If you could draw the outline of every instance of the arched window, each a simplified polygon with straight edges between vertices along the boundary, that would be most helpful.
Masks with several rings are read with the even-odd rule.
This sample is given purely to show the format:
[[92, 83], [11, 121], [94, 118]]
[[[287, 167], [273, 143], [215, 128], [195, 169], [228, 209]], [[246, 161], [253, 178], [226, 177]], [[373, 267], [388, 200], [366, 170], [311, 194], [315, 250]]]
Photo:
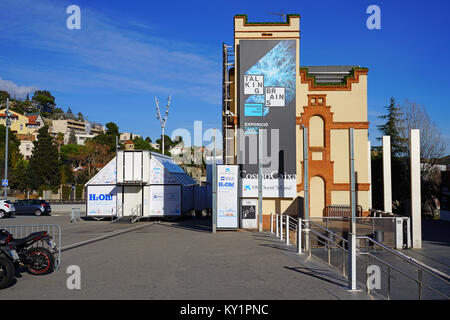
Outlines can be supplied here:
[[319, 116], [314, 116], [310, 118], [309, 126], [310, 124], [310, 147], [324, 147], [324, 120]]

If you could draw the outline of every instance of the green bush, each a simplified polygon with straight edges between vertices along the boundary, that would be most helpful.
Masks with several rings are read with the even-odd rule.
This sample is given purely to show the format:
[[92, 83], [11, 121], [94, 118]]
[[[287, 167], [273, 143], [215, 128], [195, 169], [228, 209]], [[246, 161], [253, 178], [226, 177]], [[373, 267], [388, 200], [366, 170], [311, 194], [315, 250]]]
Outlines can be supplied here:
[[65, 199], [69, 199], [70, 197], [70, 195], [72, 191], [71, 186], [65, 185], [63, 186], [62, 187], [62, 198]]
[[76, 195], [76, 199], [81, 199], [83, 195], [84, 187], [84, 185], [82, 184], [77, 184], [75, 190]]

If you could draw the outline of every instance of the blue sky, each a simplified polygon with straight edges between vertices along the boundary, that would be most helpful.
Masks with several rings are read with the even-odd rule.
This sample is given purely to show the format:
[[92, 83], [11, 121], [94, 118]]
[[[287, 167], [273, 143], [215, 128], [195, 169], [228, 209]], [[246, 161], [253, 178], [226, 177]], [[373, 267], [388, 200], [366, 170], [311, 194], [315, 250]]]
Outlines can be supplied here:
[[[401, 103], [407, 99], [425, 106], [428, 113], [446, 138], [450, 139], [450, 80], [448, 76], [450, 51], [449, 1], [368, 1], [358, 0], [336, 1], [325, 0], [321, 1], [215, 1], [161, 1], [1, 0], [0, 5], [0, 88], [16, 92], [19, 97], [38, 88], [51, 91], [60, 107], [85, 114], [89, 120], [104, 123], [111, 121], [116, 122], [122, 131], [131, 132], [156, 139], [160, 133], [159, 121], [155, 117], [155, 95], [162, 103], [172, 94], [172, 105], [166, 129], [167, 135], [177, 128], [193, 129], [195, 120], [203, 120], [203, 130], [221, 126], [221, 44], [233, 44], [233, 15], [243, 13], [247, 14], [250, 21], [277, 21], [281, 18], [268, 12], [297, 13], [301, 15], [301, 32], [300, 53], [301, 65], [361, 65], [369, 68], [368, 89], [368, 112], [371, 123], [370, 136], [373, 145], [380, 144], [374, 139], [378, 135], [375, 125], [392, 95]], [[81, 30], [67, 30], [66, 25], [66, 7], [76, 3], [81, 9]], [[374, 3], [381, 8], [381, 30], [366, 29], [366, 8]]]

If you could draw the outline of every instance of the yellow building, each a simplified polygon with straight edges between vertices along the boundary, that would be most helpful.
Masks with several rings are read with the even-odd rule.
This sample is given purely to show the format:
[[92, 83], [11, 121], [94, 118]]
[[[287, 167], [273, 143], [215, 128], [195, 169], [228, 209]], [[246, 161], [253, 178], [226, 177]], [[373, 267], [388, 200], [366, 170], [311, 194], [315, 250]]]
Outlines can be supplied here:
[[[29, 121], [28, 117], [14, 111], [9, 110], [10, 114], [10, 130], [15, 133], [18, 134], [27, 135], [33, 133], [34, 133], [35, 129], [29, 129], [27, 125]], [[1, 109], [0, 112], [0, 124], [5, 126], [6, 124], [6, 109]]]
[[[255, 188], [248, 172], [256, 169], [246, 164], [247, 140], [251, 141], [258, 128], [279, 128], [280, 144], [278, 171], [278, 180], [264, 180], [263, 202], [264, 228], [269, 226], [269, 213], [301, 214], [303, 206], [303, 127], [308, 128], [309, 144], [308, 149], [309, 203], [310, 217], [318, 217], [330, 215], [328, 208], [335, 205], [350, 205], [349, 164], [349, 128], [354, 128], [354, 145], [357, 198], [360, 214], [367, 214], [370, 206], [370, 196], [367, 106], [367, 79], [368, 69], [357, 66], [300, 66], [300, 15], [288, 15], [285, 23], [249, 23], [246, 15], [236, 15], [234, 19], [234, 46], [223, 46], [224, 65], [223, 72], [223, 147], [225, 164], [240, 164], [242, 184], [241, 199], [257, 199], [257, 194], [245, 191]], [[272, 194], [269, 189], [279, 190]]]

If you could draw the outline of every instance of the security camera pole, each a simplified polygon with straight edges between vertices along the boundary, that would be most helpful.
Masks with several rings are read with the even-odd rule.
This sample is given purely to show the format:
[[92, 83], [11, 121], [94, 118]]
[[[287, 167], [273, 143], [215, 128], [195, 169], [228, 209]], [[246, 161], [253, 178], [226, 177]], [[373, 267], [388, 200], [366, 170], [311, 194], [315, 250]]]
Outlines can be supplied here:
[[168, 100], [168, 104], [166, 105], [166, 109], [165, 113], [164, 118], [161, 118], [161, 116], [159, 106], [159, 102], [157, 98], [156, 96], [155, 98], [156, 104], [157, 114], [156, 118], [160, 120], [162, 131], [162, 154], [164, 154], [164, 132], [166, 121], [168, 116], [171, 99], [171, 96], [169, 96]]
[[9, 98], [7, 98], [7, 102], [5, 116], [6, 116], [5, 123], [6, 128], [5, 133], [5, 176], [4, 180], [2, 184], [4, 187], [4, 197], [6, 201], [7, 199], [7, 193], [8, 181], [7, 183], [8, 175], [8, 143], [9, 139], [8, 134], [9, 134], [8, 130], [9, 126]]

